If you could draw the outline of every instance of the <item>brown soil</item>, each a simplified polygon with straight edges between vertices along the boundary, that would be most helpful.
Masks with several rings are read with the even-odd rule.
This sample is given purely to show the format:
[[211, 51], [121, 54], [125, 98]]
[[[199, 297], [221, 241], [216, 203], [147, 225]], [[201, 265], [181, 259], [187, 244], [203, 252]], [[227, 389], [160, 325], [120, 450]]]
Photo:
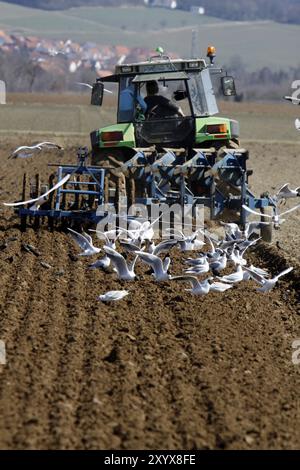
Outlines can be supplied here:
[[[7, 366], [0, 366], [0, 449], [11, 449], [295, 449], [300, 447], [300, 405], [299, 401], [300, 367], [292, 364], [292, 342], [300, 336], [299, 279], [299, 261], [293, 260], [296, 270], [280, 282], [277, 289], [266, 295], [257, 294], [255, 283], [245, 283], [224, 294], [211, 294], [203, 298], [193, 297], [183, 289], [188, 286], [177, 283], [155, 283], [142, 264], [138, 265], [139, 280], [134, 283], [117, 282], [114, 274], [87, 270], [89, 261], [75, 256], [77, 250], [69, 236], [61, 232], [50, 233], [45, 229], [21, 233], [12, 211], [1, 208], [0, 259], [1, 281], [0, 308], [0, 339], [6, 342]], [[299, 163], [296, 146], [278, 146], [253, 144], [251, 161], [255, 171], [253, 189], [259, 193], [283, 182], [299, 185]], [[7, 156], [18, 142], [2, 142], [0, 153], [2, 173], [0, 179], [1, 202], [19, 199], [23, 172], [48, 174], [47, 161], [58, 162], [58, 155], [50, 153], [27, 160], [8, 160]], [[295, 245], [299, 254], [299, 214], [293, 213], [277, 237], [278, 244], [271, 247], [262, 245], [251, 254], [252, 261], [274, 273], [287, 266]], [[131, 294], [118, 304], [106, 305], [97, 301], [97, 296], [110, 289], [128, 288]], [[171, 272], [182, 272], [182, 255], [174, 250]], [[23, 243], [31, 243], [40, 252], [38, 256], [23, 250]], [[69, 148], [62, 157], [63, 161], [74, 161], [75, 149]], [[47, 262], [52, 267], [48, 268], [40, 263]]]

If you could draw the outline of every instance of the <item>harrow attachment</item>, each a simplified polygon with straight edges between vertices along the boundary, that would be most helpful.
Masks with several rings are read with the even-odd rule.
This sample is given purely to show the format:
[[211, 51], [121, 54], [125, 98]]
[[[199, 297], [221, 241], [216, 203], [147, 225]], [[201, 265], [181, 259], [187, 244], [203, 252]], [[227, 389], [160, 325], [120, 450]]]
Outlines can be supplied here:
[[[21, 218], [23, 229], [29, 220], [38, 226], [40, 220], [46, 218], [51, 228], [57, 222], [72, 221], [97, 223], [105, 216], [111, 206], [118, 207], [121, 198], [127, 197], [127, 205], [140, 204], [149, 207], [153, 204], [166, 204], [170, 206], [174, 204], [189, 205], [196, 209], [200, 205], [209, 208], [211, 220], [224, 217], [224, 210], [233, 211], [236, 215], [235, 220], [244, 226], [249, 215], [241, 206], [246, 205], [252, 209], [260, 210], [263, 215], [267, 209], [274, 207], [274, 201], [266, 195], [257, 199], [248, 188], [248, 176], [252, 173], [245, 168], [249, 153], [242, 149], [224, 149], [221, 156], [213, 149], [193, 149], [188, 152], [184, 149], [163, 149], [159, 151], [148, 149], [135, 149], [135, 155], [126, 161], [113, 166], [109, 158], [92, 166], [87, 165], [88, 151], [85, 147], [78, 150], [78, 165], [59, 165], [56, 174], [51, 175], [47, 185], [42, 185], [38, 174], [30, 185], [30, 197], [37, 197], [59, 183], [66, 175], [70, 175], [69, 180], [52, 193], [40, 207], [36, 205], [18, 208], [17, 213]], [[26, 200], [27, 179], [24, 175], [22, 201]], [[105, 211], [97, 209], [105, 207]]]

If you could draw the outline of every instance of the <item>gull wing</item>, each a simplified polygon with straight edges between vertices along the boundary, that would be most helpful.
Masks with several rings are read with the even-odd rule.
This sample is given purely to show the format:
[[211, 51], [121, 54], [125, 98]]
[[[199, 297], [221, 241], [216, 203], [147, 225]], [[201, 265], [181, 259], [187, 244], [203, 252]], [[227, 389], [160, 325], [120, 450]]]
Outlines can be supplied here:
[[257, 211], [251, 209], [247, 206], [246, 205], [242, 205], [243, 209], [252, 214], [257, 215], [261, 217], [263, 216], [262, 215], [264, 216], [263, 217], [267, 217], [272, 218], [274, 217], [268, 214], [260, 214], [262, 213], [256, 212]]
[[125, 259], [122, 255], [112, 248], [108, 247], [109, 246], [104, 246], [103, 249], [107, 255], [111, 260], [115, 266], [117, 270], [119, 275], [127, 274], [128, 272], [128, 267]]
[[186, 275], [182, 275], [180, 276], [176, 276], [170, 277], [170, 280], [177, 280], [185, 282], [190, 282], [193, 288], [196, 288], [200, 286], [200, 282], [199, 281], [195, 276]]
[[82, 234], [77, 232], [70, 228], [67, 229], [71, 232], [70, 234], [76, 243], [84, 250], [85, 250], [91, 247], [91, 245], [88, 239]]
[[286, 211], [280, 214], [280, 217], [284, 215], [292, 212], [300, 208], [300, 203], [299, 205], [292, 207], [294, 208], [289, 209]]
[[281, 277], [287, 274], [293, 270], [294, 268], [292, 267], [290, 267], [286, 269], [274, 277], [273, 280], [277, 280]]
[[37, 198], [25, 201], [14, 203], [3, 203], [5, 206], [14, 207], [20, 206], [28, 204], [32, 204], [43, 198], [47, 196], [54, 191], [66, 183], [69, 179], [71, 175], [69, 174], [67, 174], [62, 180], [45, 193], [41, 195]]
[[171, 240], [166, 240], [159, 243], [154, 249], [154, 250], [153, 254], [157, 256], [161, 253], [167, 251], [176, 245], [177, 245], [178, 242], [179, 241], [170, 239]]
[[164, 271], [163, 262], [158, 256], [149, 253], [145, 253], [142, 251], [137, 251], [136, 253], [143, 261], [151, 266], [155, 274], [156, 274], [160, 273]]
[[249, 272], [250, 276], [257, 282], [262, 285], [266, 282], [266, 279], [261, 275], [249, 268], [245, 266], [244, 269], [245, 270], [248, 272]]

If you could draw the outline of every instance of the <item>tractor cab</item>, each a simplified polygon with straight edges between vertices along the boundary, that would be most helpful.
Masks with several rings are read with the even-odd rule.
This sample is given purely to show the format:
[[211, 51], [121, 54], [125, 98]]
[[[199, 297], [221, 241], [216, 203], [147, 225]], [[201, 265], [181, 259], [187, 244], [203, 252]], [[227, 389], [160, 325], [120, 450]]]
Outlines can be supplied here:
[[173, 60], [161, 54], [152, 58], [145, 62], [131, 64], [117, 65], [114, 74], [97, 80], [93, 87], [91, 104], [101, 106], [103, 102], [104, 87], [106, 83], [116, 83], [118, 87], [118, 99], [117, 124], [94, 131], [91, 138], [95, 165], [108, 154], [108, 149], [116, 156], [123, 152], [122, 160], [127, 160], [131, 155], [130, 149], [152, 147], [158, 149], [168, 147], [190, 149], [197, 147], [219, 147], [223, 145], [228, 146], [230, 140], [238, 139], [239, 130], [237, 122], [224, 118], [214, 117], [219, 113], [212, 81], [212, 75], [221, 75], [219, 85], [225, 96], [233, 96], [236, 92], [233, 78], [223, 74], [222, 70], [215, 68], [211, 57], [211, 64], [207, 65], [204, 59]]

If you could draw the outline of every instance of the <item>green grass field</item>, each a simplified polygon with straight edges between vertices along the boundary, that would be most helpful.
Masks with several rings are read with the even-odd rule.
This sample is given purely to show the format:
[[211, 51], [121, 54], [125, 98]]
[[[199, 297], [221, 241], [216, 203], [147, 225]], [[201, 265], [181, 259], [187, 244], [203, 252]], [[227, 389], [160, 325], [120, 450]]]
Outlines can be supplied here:
[[[0, 105], [0, 144], [5, 135], [12, 135], [16, 133], [48, 135], [55, 134], [68, 134], [81, 136], [84, 141], [88, 140], [90, 131], [114, 123], [116, 119], [116, 113], [109, 97], [104, 103], [103, 108], [90, 106], [88, 96], [74, 95], [31, 95], [13, 94], [8, 96], [8, 105]], [[300, 142], [299, 135], [294, 126], [294, 121], [298, 114], [298, 107], [290, 105], [284, 102], [276, 104], [262, 103], [241, 103], [219, 102], [220, 116], [233, 118], [240, 121], [242, 145], [244, 141], [269, 141]]]
[[193, 28], [199, 28], [199, 53], [204, 54], [208, 44], [213, 43], [217, 48], [220, 63], [227, 63], [232, 56], [240, 55], [248, 66], [250, 71], [265, 66], [276, 69], [300, 64], [299, 45], [300, 26], [279, 24], [271, 22], [230, 22], [204, 16], [195, 16], [188, 12], [178, 11], [170, 11], [163, 9], [147, 9], [143, 7], [112, 8], [94, 7], [73, 8], [65, 11], [46, 11], [27, 8], [0, 2], [0, 29], [16, 32], [52, 38], [72, 39], [80, 42], [91, 41], [101, 44], [123, 44], [131, 47], [142, 46], [153, 49], [158, 45], [164, 46], [166, 51], [176, 52], [182, 56], [189, 56], [191, 51], [191, 33]]

